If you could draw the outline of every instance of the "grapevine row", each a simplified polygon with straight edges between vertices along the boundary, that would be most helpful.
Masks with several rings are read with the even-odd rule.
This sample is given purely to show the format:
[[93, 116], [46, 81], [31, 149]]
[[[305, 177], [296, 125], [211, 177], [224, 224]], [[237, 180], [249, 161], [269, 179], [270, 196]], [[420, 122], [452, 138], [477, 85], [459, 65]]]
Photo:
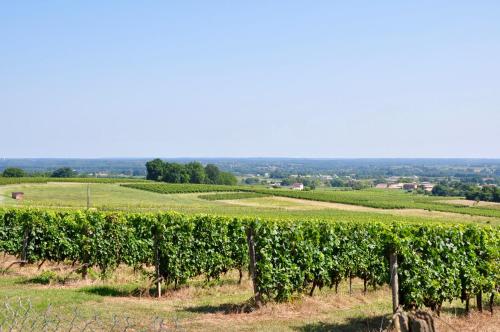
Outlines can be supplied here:
[[46, 260], [56, 262], [79, 262], [84, 273], [89, 268], [98, 267], [103, 274], [111, 273], [120, 263], [133, 267], [156, 266], [160, 278], [167, 284], [181, 285], [194, 277], [203, 275], [208, 279], [215, 278], [232, 269], [246, 269], [249, 263], [247, 235], [252, 232], [255, 255], [254, 281], [257, 290], [264, 300], [287, 301], [295, 294], [305, 292], [312, 294], [316, 288], [335, 287], [343, 280], [350, 280], [355, 277], [363, 279], [367, 287], [389, 284], [389, 253], [397, 252], [399, 263], [400, 301], [405, 307], [428, 306], [438, 311], [443, 302], [458, 299], [468, 300], [472, 296], [479, 293], [494, 294], [500, 280], [500, 229], [470, 225], [449, 226], [414, 224], [350, 223], [308, 220], [300, 221], [273, 221], [203, 215], [189, 216], [171, 212], [151, 214], [98, 212], [94, 211], [65, 211], [5, 209], [0, 211], [0, 252], [18, 256], [22, 263], [40, 263]]

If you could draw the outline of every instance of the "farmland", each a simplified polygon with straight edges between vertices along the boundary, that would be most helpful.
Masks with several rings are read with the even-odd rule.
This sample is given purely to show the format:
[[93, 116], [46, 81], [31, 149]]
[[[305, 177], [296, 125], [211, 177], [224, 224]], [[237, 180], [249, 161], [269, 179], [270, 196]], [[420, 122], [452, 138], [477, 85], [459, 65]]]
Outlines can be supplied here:
[[[358, 220], [373, 221], [403, 221], [418, 222], [423, 221], [456, 222], [466, 222], [500, 224], [500, 218], [451, 212], [430, 211], [422, 208], [394, 209], [385, 209], [345, 203], [336, 203], [329, 201], [314, 201], [310, 199], [300, 199], [284, 196], [288, 194], [316, 195], [315, 192], [270, 191], [257, 187], [241, 186], [235, 187], [215, 186], [216, 189], [225, 190], [214, 194], [214, 186], [198, 185], [160, 184], [153, 183], [119, 185], [119, 183], [62, 183], [28, 184], [0, 186], [0, 206], [48, 207], [53, 208], [85, 208], [87, 203], [87, 188], [90, 188], [90, 207], [103, 210], [144, 211], [173, 210], [189, 214], [202, 213], [210, 213], [231, 216], [257, 216], [269, 218], [292, 218], [296, 219], [313, 218], [352, 221]], [[365, 199], [393, 201], [411, 206], [407, 199], [414, 199], [414, 195], [392, 191], [348, 191], [318, 190], [318, 195], [325, 195], [329, 198], [339, 196], [344, 201], [352, 202], [347, 195], [361, 197]], [[9, 194], [14, 191], [21, 191], [25, 193], [25, 198], [22, 202], [11, 199]], [[488, 212], [497, 212], [488, 206], [479, 210]], [[433, 202], [434, 197], [422, 197], [426, 202]], [[217, 200], [201, 199], [205, 194]], [[154, 189], [155, 191], [134, 189], [141, 188]], [[443, 202], [444, 207], [455, 208]], [[283, 193], [283, 196], [268, 196], [277, 194]], [[470, 207], [475, 212], [478, 207]], [[238, 192], [243, 189], [252, 191]], [[259, 190], [257, 195], [253, 192]]]
[[[98, 312], [103, 321], [126, 310], [141, 321], [148, 321], [158, 315], [164, 317], [171, 328], [219, 330], [230, 327], [236, 318], [240, 330], [324, 330], [357, 331], [368, 326], [379, 326], [391, 318], [390, 290], [387, 285], [387, 262], [383, 254], [387, 245], [387, 232], [400, 232], [409, 265], [402, 264], [415, 278], [401, 280], [408, 297], [403, 303], [437, 304], [446, 322], [456, 324], [467, 324], [449, 314], [465, 310], [459, 295], [458, 279], [471, 284], [465, 288], [473, 294], [480, 288], [484, 291], [486, 304], [491, 283], [488, 279], [462, 279], [460, 271], [449, 268], [443, 258], [469, 262], [470, 271], [478, 271], [473, 259], [461, 257], [478, 248], [464, 248], [463, 236], [484, 237], [485, 252], [492, 256], [481, 256], [494, 272], [499, 220], [496, 216], [428, 210], [417, 204], [455, 207], [457, 198], [450, 204], [444, 200], [395, 191], [373, 190], [349, 191], [320, 190], [305, 192], [296, 192], [245, 186], [175, 185], [156, 183], [110, 183], [51, 182], [0, 185], [0, 205], [8, 208], [4, 213], [5, 228], [0, 234], [11, 234], [3, 240], [5, 256], [0, 266], [5, 272], [0, 285], [0, 295], [9, 299], [37, 289], [37, 294], [30, 297], [37, 310], [46, 310], [49, 301], [57, 312], [70, 318], [69, 305], [78, 305], [82, 317], [92, 317], [92, 311]], [[259, 285], [267, 303], [264, 308], [247, 314], [237, 313], [249, 306], [253, 286], [246, 270], [248, 256], [242, 228], [252, 227], [258, 239], [268, 239], [255, 244], [264, 255], [258, 265], [263, 278]], [[151, 283], [154, 273], [153, 236], [145, 233], [156, 221], [164, 224], [162, 247], [170, 265], [164, 268], [162, 300], [155, 300], [155, 286]], [[435, 255], [435, 250], [448, 250], [439, 246], [441, 239], [451, 242], [459, 256]], [[81, 271], [67, 264], [72, 261], [84, 262], [87, 258], [89, 265], [84, 279]], [[15, 266], [5, 269], [25, 252], [28, 263], [23, 267]], [[9, 197], [11, 191], [23, 191], [26, 199], [17, 202]], [[27, 242], [28, 251], [22, 249], [22, 233], [37, 236]], [[467, 207], [474, 210], [496, 211], [496, 205]], [[445, 267], [436, 275], [426, 264], [432, 258], [433, 265]], [[76, 211], [86, 207], [89, 188], [91, 212]], [[20, 208], [36, 208], [27, 214], [13, 212]], [[448, 286], [435, 290], [435, 279]], [[269, 264], [279, 264], [280, 269], [265, 270]], [[486, 329], [493, 324], [489, 316], [483, 322]], [[327, 251], [323, 252], [308, 251], [317, 247]], [[422, 246], [422, 242], [433, 243], [429, 248]], [[82, 253], [82, 248], [97, 248]], [[342, 255], [330, 261], [324, 258]], [[94, 236], [88, 238], [84, 236], [88, 231]], [[314, 287], [313, 297], [307, 296]], [[297, 242], [297, 246], [282, 245]]]
[[[94, 291], [102, 295], [148, 294], [152, 284], [147, 285], [147, 266], [157, 266], [156, 274], [161, 276], [168, 295], [176, 289], [194, 286], [198, 280], [207, 287], [217, 285], [230, 270], [242, 270], [248, 263], [246, 232], [251, 231], [255, 237], [255, 250], [260, 253], [257, 260], [257, 279], [253, 280], [254, 289], [258, 288], [263, 301], [276, 304], [289, 301], [308, 291], [312, 297], [315, 288], [325, 286], [338, 290], [348, 280], [350, 295], [356, 293], [356, 280], [365, 280], [361, 291], [367, 296], [384, 293], [374, 289], [386, 286], [388, 279], [388, 263], [385, 253], [389, 248], [397, 248], [401, 257], [401, 298], [403, 306], [424, 305], [440, 311], [449, 306], [445, 302], [458, 300], [462, 294], [490, 293], [495, 282], [497, 266], [498, 228], [484, 228], [472, 225], [465, 227], [414, 224], [354, 223], [310, 221], [259, 221], [243, 218], [226, 218], [203, 215], [188, 216], [175, 213], [140, 214], [86, 211], [60, 212], [15, 209], [1, 211], [0, 248], [5, 253], [22, 258], [23, 262], [41, 267], [46, 260], [58, 264], [68, 261], [77, 261], [83, 266], [63, 274], [54, 272], [23, 281], [29, 283], [64, 283], [79, 280], [78, 273], [87, 281], [90, 273], [104, 280], [114, 279], [120, 266], [143, 270], [146, 278], [140, 288], [123, 285]], [[223, 311], [243, 310], [237, 308], [242, 299], [232, 298], [236, 303], [222, 305]], [[241, 272], [231, 280], [243, 288]], [[388, 234], [399, 234], [395, 238]], [[443, 246], [443, 239], [449, 244]]]

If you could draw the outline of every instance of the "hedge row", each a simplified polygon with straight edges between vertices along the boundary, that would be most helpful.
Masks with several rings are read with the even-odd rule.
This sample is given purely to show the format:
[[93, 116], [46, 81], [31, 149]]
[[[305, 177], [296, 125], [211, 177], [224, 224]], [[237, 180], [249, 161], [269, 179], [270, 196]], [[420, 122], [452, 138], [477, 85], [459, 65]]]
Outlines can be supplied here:
[[340, 281], [357, 277], [363, 279], [366, 285], [376, 286], [389, 283], [388, 252], [397, 252], [399, 263], [400, 301], [406, 307], [427, 306], [438, 310], [443, 302], [458, 298], [467, 299], [477, 293], [493, 293], [500, 282], [500, 229], [470, 225], [443, 226], [435, 225], [364, 223], [349, 223], [310, 220], [300, 221], [266, 221], [203, 215], [189, 216], [173, 213], [140, 214], [130, 213], [107, 213], [92, 211], [64, 211], [7, 209], [0, 211], [0, 251], [17, 256], [30, 263], [46, 260], [58, 262], [73, 261], [87, 267], [98, 266], [103, 273], [109, 273], [120, 264], [136, 267], [143, 265], [159, 265], [160, 275], [166, 283], [182, 284], [192, 277], [203, 275], [208, 279], [217, 277], [231, 269], [242, 269], [248, 266], [247, 232], [253, 233], [256, 259], [255, 279], [257, 288], [265, 300], [287, 301], [295, 294], [307, 291], [311, 293], [317, 287], [335, 287]]

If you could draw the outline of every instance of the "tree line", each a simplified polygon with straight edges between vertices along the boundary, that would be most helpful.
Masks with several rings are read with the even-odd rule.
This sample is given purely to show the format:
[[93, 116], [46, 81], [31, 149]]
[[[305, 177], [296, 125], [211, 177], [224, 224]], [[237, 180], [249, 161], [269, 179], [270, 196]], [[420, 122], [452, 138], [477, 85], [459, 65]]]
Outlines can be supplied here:
[[146, 162], [146, 179], [150, 180], [167, 182], [168, 183], [183, 183], [206, 184], [235, 185], [237, 184], [237, 179], [232, 173], [221, 171], [215, 164], [208, 164], [204, 166], [199, 162], [194, 161], [186, 164], [165, 162], [159, 158]]
[[484, 185], [480, 187], [476, 185], [472, 185], [456, 181], [450, 182], [442, 181], [434, 187], [432, 191], [432, 195], [439, 196], [465, 196], [466, 199], [480, 201], [500, 202], [500, 188], [493, 185]]
[[1, 174], [2, 177], [10, 178], [23, 177], [45, 177], [64, 178], [68, 178], [80, 176], [77, 172], [71, 168], [67, 167], [58, 168], [52, 172], [39, 172], [29, 173], [24, 170], [20, 168], [14, 167], [10, 167], [3, 170]]

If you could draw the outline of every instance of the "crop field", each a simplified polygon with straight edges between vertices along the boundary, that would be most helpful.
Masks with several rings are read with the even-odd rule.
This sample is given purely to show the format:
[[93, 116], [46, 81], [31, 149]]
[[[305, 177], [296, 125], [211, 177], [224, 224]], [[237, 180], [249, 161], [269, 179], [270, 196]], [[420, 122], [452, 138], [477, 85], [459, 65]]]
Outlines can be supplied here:
[[469, 206], [462, 204], [452, 203], [449, 198], [443, 198], [432, 196], [419, 195], [396, 190], [373, 189], [344, 191], [325, 190], [309, 191], [295, 191], [279, 189], [277, 190], [263, 189], [265, 190], [256, 190], [256, 192], [288, 197], [319, 201], [333, 202], [377, 208], [388, 209], [420, 209], [445, 212], [449, 212], [473, 215], [493, 217], [500, 217], [500, 212], [498, 208], [487, 205]]
[[347, 204], [382, 209], [416, 209], [464, 214], [469, 215], [500, 218], [500, 209], [496, 206], [480, 204], [482, 205], [472, 206], [458, 202], [449, 198], [421, 195], [395, 190], [372, 189], [358, 190], [341, 190], [321, 189], [310, 191], [295, 191], [287, 189], [267, 189], [263, 187], [255, 186], [224, 186], [202, 185], [170, 184], [142, 184], [125, 184], [126, 187], [166, 194], [184, 192], [235, 191], [246, 191], [278, 196], [308, 200]]
[[[450, 212], [429, 211], [424, 209], [386, 209], [365, 207], [358, 205], [301, 199], [282, 196], [272, 196], [268, 193], [240, 192], [202, 192], [198, 185], [173, 185], [153, 184], [153, 188], [161, 188], [162, 192], [167, 188], [175, 193], [164, 194], [146, 190], [139, 190], [117, 183], [65, 183], [61, 183], [5, 185], [0, 187], [0, 206], [67, 208], [85, 208], [87, 204], [87, 188], [90, 188], [90, 207], [103, 210], [144, 211], [173, 210], [189, 214], [202, 213], [210, 213], [218, 215], [301, 219], [305, 218], [352, 221], [406, 221], [410, 222], [433, 221], [454, 223], [459, 222], [487, 224], [500, 224], [500, 218], [472, 215]], [[25, 193], [25, 199], [21, 201], [13, 200], [9, 195], [14, 191], [21, 191]], [[397, 198], [405, 194], [390, 191], [389, 194]], [[210, 200], [199, 198], [205, 195], [209, 195], [217, 200]], [[182, 187], [187, 187], [183, 193], [178, 193]], [[203, 186], [208, 190], [213, 190], [212, 186]], [[350, 193], [343, 190], [341, 193]]]
[[[401, 301], [404, 306], [421, 305], [430, 306], [442, 312], [443, 319], [453, 323], [455, 313], [465, 310], [460, 301], [461, 294], [472, 295], [481, 290], [488, 298], [497, 278], [499, 228], [427, 225], [420, 224], [346, 223], [311, 221], [259, 221], [243, 218], [225, 218], [206, 215], [190, 216], [173, 213], [146, 214], [86, 211], [62, 211], [9, 209], [0, 211], [0, 250], [4, 253], [1, 265], [3, 275], [0, 285], [0, 295], [7, 299], [29, 295], [35, 309], [43, 311], [50, 304], [60, 317], [71, 317], [70, 305], [78, 305], [81, 317], [99, 316], [99, 322], [110, 321], [110, 315], [129, 313], [142, 322], [148, 322], [151, 316], [160, 316], [169, 327], [175, 328], [216, 330], [229, 327], [233, 319], [242, 319], [239, 329], [296, 330], [326, 330], [354, 331], [385, 326], [390, 318], [391, 302], [387, 285], [389, 278], [386, 251], [390, 248], [399, 248]], [[249, 281], [245, 268], [249, 263], [246, 234], [253, 232], [255, 249], [260, 253], [256, 266], [258, 278]], [[256, 286], [267, 306], [253, 312], [251, 299]], [[154, 265], [162, 279], [162, 300], [149, 299], [160, 289], [154, 287]], [[25, 266], [12, 265], [20, 256]], [[481, 322], [489, 328], [493, 318]]]
[[[386, 250], [393, 245], [388, 234], [396, 232], [400, 233], [403, 276], [401, 282], [404, 303], [436, 305], [442, 313], [437, 325], [445, 332], [450, 324], [464, 329], [494, 331], [499, 317], [475, 312], [474, 292], [483, 289], [485, 312], [498, 266], [499, 217], [425, 209], [418, 204], [455, 207], [462, 201], [415, 195], [397, 191], [373, 190], [349, 191], [322, 190], [299, 192], [245, 186], [171, 185], [151, 183], [85, 183], [67, 182], [7, 184], [0, 188], [0, 250], [0, 297], [14, 306], [15, 298], [29, 298], [34, 309], [42, 317], [49, 307], [65, 325], [73, 320], [77, 306], [80, 324], [100, 324], [109, 328], [116, 317], [131, 316], [144, 328], [160, 316], [167, 329], [187, 331], [202, 329], [209, 331], [230, 330], [311, 331], [367, 331], [380, 329], [391, 317], [391, 294], [388, 284]], [[254, 230], [260, 254], [258, 285], [267, 305], [252, 312], [253, 283], [247, 270], [248, 251], [244, 228]], [[162, 299], [156, 299], [154, 246], [170, 265], [162, 268]], [[472, 315], [480, 320], [480, 326], [463, 317], [464, 305], [460, 299], [460, 288], [471, 294]], [[12, 191], [24, 191], [25, 199], [19, 202], [10, 197]], [[497, 211], [495, 206], [462, 206], [474, 210]], [[469, 274], [465, 274], [459, 262], [467, 262]], [[155, 236], [152, 229], [162, 229], [160, 241]], [[86, 211], [88, 189], [90, 194], [90, 211]], [[496, 311], [499, 304], [498, 296], [492, 304]], [[27, 263], [15, 264], [21, 258]], [[433, 282], [439, 278], [439, 287]]]

